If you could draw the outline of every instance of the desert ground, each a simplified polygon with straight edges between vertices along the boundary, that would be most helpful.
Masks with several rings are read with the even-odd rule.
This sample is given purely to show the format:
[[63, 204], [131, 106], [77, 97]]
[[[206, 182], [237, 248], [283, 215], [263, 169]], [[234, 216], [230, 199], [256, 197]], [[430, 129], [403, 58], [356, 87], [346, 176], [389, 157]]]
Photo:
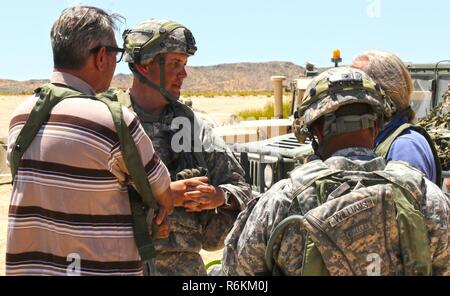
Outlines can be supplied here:
[[[208, 113], [217, 123], [222, 124], [229, 122], [231, 115], [243, 110], [262, 107], [272, 99], [268, 97], [260, 97], [254, 96], [252, 97], [216, 97], [212, 98], [198, 97], [193, 97], [189, 98], [192, 102], [194, 108]], [[7, 222], [7, 216], [11, 191], [11, 185], [7, 184], [5, 185], [0, 185], [0, 275], [5, 275], [5, 251]], [[13, 111], [17, 106], [27, 98], [26, 96], [0, 96], [0, 139], [6, 139], [7, 135], [9, 122]], [[202, 251], [201, 253], [205, 263], [215, 259], [220, 259], [223, 251], [211, 252]], [[5, 180], [0, 179], [0, 184]]]

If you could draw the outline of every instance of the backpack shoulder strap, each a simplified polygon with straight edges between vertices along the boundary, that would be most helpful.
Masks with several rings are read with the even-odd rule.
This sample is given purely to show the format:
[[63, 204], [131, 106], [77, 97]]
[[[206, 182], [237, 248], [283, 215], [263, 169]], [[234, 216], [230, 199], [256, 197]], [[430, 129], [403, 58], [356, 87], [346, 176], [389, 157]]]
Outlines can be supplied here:
[[137, 148], [129, 129], [123, 118], [122, 107], [118, 100], [111, 100], [110, 94], [97, 94], [97, 100], [101, 101], [107, 106], [111, 113], [114, 124], [116, 128], [120, 143], [120, 147], [125, 164], [130, 175], [136, 187], [137, 192], [141, 195], [146, 205], [154, 209], [157, 209], [157, 205], [153, 198], [153, 195], [146, 175], [144, 166]]
[[383, 171], [375, 171], [374, 173], [381, 177], [398, 186], [410, 193], [412, 198], [414, 199], [410, 201], [416, 208], [420, 209], [421, 202], [423, 194], [421, 188], [424, 174], [418, 170], [411, 167], [406, 163], [402, 161], [390, 161], [386, 166]]
[[436, 148], [435, 144], [426, 130], [422, 127], [408, 123], [405, 123], [399, 127], [391, 134], [381, 143], [377, 147], [375, 150], [376, 154], [385, 158], [386, 158], [393, 143], [402, 133], [408, 129], [411, 129], [421, 134], [427, 141], [432, 151], [436, 169], [436, 176], [437, 184], [440, 188], [442, 185], [442, 168], [441, 164]]
[[390, 149], [390, 148], [397, 137], [401, 135], [404, 131], [412, 126], [413, 125], [409, 123], [405, 123], [400, 126], [395, 130], [383, 141], [376, 147], [375, 152], [378, 156], [383, 156], [381, 157], [386, 158]]
[[[146, 213], [147, 208], [154, 213], [158, 208], [150, 185], [147, 176], [143, 163], [130, 131], [123, 118], [122, 107], [118, 97], [112, 92], [97, 95], [96, 99], [106, 104], [111, 113], [114, 124], [116, 128], [119, 139], [121, 152], [124, 159], [124, 162], [130, 176], [136, 188], [136, 192], [132, 187], [128, 189], [129, 194], [130, 204], [133, 217], [133, 228], [134, 236], [138, 250], [142, 260], [147, 264], [155, 257], [156, 251], [155, 252], [152, 236], [156, 238], [157, 230], [157, 225], [152, 223], [153, 215]], [[149, 227], [151, 224], [151, 232], [149, 236]], [[144, 270], [148, 273], [152, 269], [147, 266], [150, 270]]]
[[[152, 241], [148, 231], [148, 226], [152, 222], [146, 220], [147, 216], [143, 206], [149, 207], [153, 211], [158, 208], [156, 203], [141, 160], [137, 149], [128, 127], [123, 119], [122, 107], [113, 93], [100, 94], [97, 96], [88, 96], [70, 88], [51, 84], [48, 84], [34, 91], [40, 96], [30, 114], [15, 143], [11, 159], [11, 171], [13, 180], [16, 175], [21, 158], [35, 137], [42, 125], [47, 120], [50, 113], [54, 106], [63, 100], [69, 98], [84, 98], [98, 100], [106, 104], [111, 113], [114, 124], [116, 128], [120, 143], [120, 148], [124, 158], [125, 164], [140, 196], [136, 202], [136, 195], [130, 194], [130, 200], [134, 221], [133, 225], [134, 229], [135, 237], [139, 252], [143, 261], [147, 261], [154, 257], [154, 250]], [[155, 223], [152, 230], [156, 230]], [[156, 231], [152, 233], [156, 236]]]
[[111, 88], [106, 92], [101, 95], [105, 96], [112, 101], [116, 101], [117, 100], [121, 105], [127, 107], [130, 111], [134, 111], [130, 95], [128, 91], [125, 91], [121, 89]]
[[423, 173], [410, 167], [406, 163], [399, 161], [390, 161], [384, 171], [374, 172], [394, 184], [394, 199], [397, 215], [397, 223], [398, 227], [401, 252], [405, 275], [432, 275], [431, 251], [429, 245], [428, 233], [425, 219], [421, 211], [421, 206], [423, 194], [421, 187], [423, 180]]
[[51, 84], [47, 84], [42, 87], [35, 90], [35, 93], [39, 95], [39, 97], [26, 122], [19, 134], [17, 138], [12, 152], [10, 165], [13, 183], [17, 172], [21, 158], [34, 139], [43, 124], [47, 119], [53, 107], [64, 99], [74, 97], [88, 97], [80, 92], [66, 87], [58, 86]]
[[427, 131], [423, 127], [416, 125], [412, 125], [411, 128], [412, 129], [417, 132], [421, 134], [427, 141], [430, 147], [431, 148], [435, 163], [436, 171], [436, 184], [440, 187], [442, 187], [442, 166], [437, 151], [435, 144], [435, 143], [430, 136]]
[[293, 198], [295, 198], [308, 188], [318, 180], [341, 172], [343, 171], [339, 170], [334, 170], [329, 168], [322, 160], [316, 160], [305, 164], [295, 169], [291, 173], [291, 178], [293, 186]]

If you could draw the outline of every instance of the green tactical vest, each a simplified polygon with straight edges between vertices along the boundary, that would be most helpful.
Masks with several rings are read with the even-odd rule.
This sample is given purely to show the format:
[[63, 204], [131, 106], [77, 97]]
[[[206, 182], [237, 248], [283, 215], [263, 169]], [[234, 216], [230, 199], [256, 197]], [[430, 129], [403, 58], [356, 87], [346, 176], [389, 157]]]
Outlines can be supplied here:
[[392, 132], [387, 138], [376, 147], [375, 152], [377, 155], [382, 157], [386, 159], [386, 158], [393, 143], [402, 133], [408, 129], [411, 129], [421, 134], [427, 141], [432, 151], [433, 157], [435, 162], [436, 172], [436, 184], [440, 187], [442, 187], [442, 168], [440, 160], [434, 143], [430, 136], [424, 128], [416, 125], [413, 125], [409, 123], [405, 123]]
[[108, 92], [93, 96], [85, 95], [77, 91], [66, 86], [59, 86], [52, 84], [48, 84], [38, 89], [34, 93], [39, 94], [39, 98], [30, 114], [28, 119], [17, 138], [12, 152], [10, 165], [13, 183], [18, 170], [22, 156], [32, 142], [41, 127], [48, 118], [52, 108], [64, 99], [73, 98], [82, 98], [96, 100], [104, 103], [110, 110], [120, 143], [120, 147], [126, 167], [135, 186], [136, 190], [128, 185], [130, 203], [133, 220], [133, 228], [134, 236], [139, 253], [143, 262], [147, 262], [156, 256], [153, 241], [157, 233], [157, 225], [153, 223], [149, 226], [147, 219], [147, 210], [151, 213], [157, 210], [158, 206], [154, 199], [152, 191], [141, 159], [135, 143], [128, 127], [124, 121], [121, 106], [112, 92]]
[[[378, 243], [390, 236], [388, 224], [393, 223], [397, 225], [402, 261], [402, 271], [394, 274], [407, 275], [431, 275], [432, 271], [431, 253], [425, 220], [420, 210], [422, 194], [420, 187], [423, 175], [415, 170], [411, 176], [411, 180], [402, 180], [402, 173], [409, 169], [403, 164], [395, 161], [388, 164], [384, 170], [365, 174], [364, 178], [357, 182], [349, 182], [349, 178], [340, 178], [341, 171], [330, 169], [320, 160], [305, 165], [293, 171], [291, 177], [293, 184], [293, 203], [307, 189], [314, 186], [317, 197], [318, 206], [304, 213], [287, 217], [274, 228], [268, 241], [265, 257], [267, 268], [274, 275], [281, 275], [281, 270], [274, 263], [273, 251], [280, 237], [288, 227], [295, 225], [306, 231], [303, 248], [302, 275], [310, 276], [337, 275], [365, 275], [366, 253], [379, 253], [388, 271], [395, 271], [397, 267], [391, 260], [392, 250]], [[385, 225], [382, 232], [359, 232], [363, 227], [357, 225], [348, 227], [348, 222], [363, 221], [362, 217], [372, 225]], [[334, 260], [339, 263], [338, 269], [331, 262]], [[347, 221], [343, 218], [349, 214], [352, 220]], [[359, 250], [353, 249], [356, 245], [365, 247]], [[384, 214], [374, 216], [375, 210]], [[357, 235], [350, 239], [348, 233]], [[366, 205], [369, 212], [362, 210]], [[355, 229], [360, 233], [354, 233]]]
[[[188, 162], [187, 167], [182, 168], [180, 172], [184, 169], [190, 169], [193, 171], [196, 169], [200, 169], [201, 171], [206, 170], [206, 175], [208, 174], [207, 169], [207, 165], [202, 152], [184, 152], [185, 156], [183, 157], [190, 159]], [[194, 112], [187, 106], [180, 102], [176, 101], [177, 102], [171, 102], [171, 108], [173, 108], [175, 116], [184, 117], [188, 118], [190, 122], [192, 127], [195, 127]], [[111, 89], [110, 92], [114, 93], [114, 97], [118, 99], [116, 100], [133, 112], [134, 112], [133, 105], [129, 93], [123, 91], [118, 89]], [[161, 118], [157, 117], [145, 118], [143, 121], [148, 123], [161, 122]], [[191, 128], [191, 147], [194, 147], [195, 128]]]

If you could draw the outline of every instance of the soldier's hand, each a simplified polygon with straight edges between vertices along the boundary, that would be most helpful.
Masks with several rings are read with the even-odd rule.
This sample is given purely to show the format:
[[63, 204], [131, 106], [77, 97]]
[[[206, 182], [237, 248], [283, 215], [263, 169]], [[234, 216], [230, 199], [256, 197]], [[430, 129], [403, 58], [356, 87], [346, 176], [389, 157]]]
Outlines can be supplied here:
[[170, 227], [168, 223], [167, 219], [165, 219], [162, 224], [161, 223], [158, 227], [158, 232], [156, 238], [159, 239], [164, 239], [169, 237], [170, 231]]
[[221, 188], [210, 185], [200, 185], [195, 188], [196, 190], [190, 192], [186, 192], [184, 195], [186, 200], [184, 206], [187, 212], [200, 212], [206, 210], [214, 209], [224, 205], [225, 201], [225, 193]]
[[198, 186], [203, 185], [207, 185], [208, 179], [207, 177], [197, 177], [189, 179], [172, 182], [170, 186], [174, 200], [174, 206], [177, 207], [183, 207], [186, 200], [184, 195], [185, 193], [193, 190]]

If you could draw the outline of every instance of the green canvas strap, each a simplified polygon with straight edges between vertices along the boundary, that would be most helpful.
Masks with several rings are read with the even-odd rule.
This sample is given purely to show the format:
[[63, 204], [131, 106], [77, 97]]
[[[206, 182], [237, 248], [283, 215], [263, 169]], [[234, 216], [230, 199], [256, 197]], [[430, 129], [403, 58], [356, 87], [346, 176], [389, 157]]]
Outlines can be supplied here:
[[403, 163], [389, 162], [384, 171], [377, 171], [376, 174], [393, 184], [395, 184], [394, 189], [394, 202], [397, 214], [396, 217], [399, 233], [400, 246], [405, 275], [431, 275], [432, 270], [431, 253], [429, 245], [429, 241], [425, 218], [420, 210], [423, 194], [420, 187], [423, 177], [423, 173], [417, 172], [407, 180], [403, 180], [401, 174], [403, 166], [407, 166]]
[[141, 257], [143, 261], [151, 260], [155, 255], [153, 244], [153, 239], [149, 234], [150, 233], [148, 225], [152, 224], [152, 233], [153, 237], [157, 235], [157, 226], [147, 219], [146, 209], [150, 207], [150, 211], [156, 211], [158, 207], [154, 199], [152, 190], [147, 178], [146, 172], [134, 141], [128, 127], [123, 119], [121, 104], [117, 100], [111, 92], [98, 95], [99, 96], [88, 96], [67, 87], [62, 87], [51, 84], [48, 84], [43, 87], [35, 91], [39, 93], [39, 97], [27, 121], [18, 136], [13, 149], [11, 160], [11, 172], [14, 180], [23, 154], [27, 149], [48, 117], [53, 107], [64, 99], [73, 98], [86, 98], [100, 101], [106, 104], [111, 113], [114, 124], [116, 128], [120, 143], [120, 147], [127, 169], [136, 188], [137, 194], [130, 194], [130, 204], [134, 221], [133, 228], [135, 240]]
[[315, 245], [314, 241], [309, 237], [309, 233], [307, 233], [305, 241], [303, 257], [302, 272], [302, 276], [330, 276], [328, 269], [327, 269], [322, 256], [318, 249]]
[[411, 129], [421, 134], [427, 141], [432, 151], [433, 157], [435, 162], [436, 172], [436, 182], [439, 187], [443, 186], [442, 185], [442, 167], [437, 152], [436, 147], [433, 141], [430, 136], [425, 129], [419, 126], [414, 125], [410, 123], [405, 123], [400, 126], [394, 131], [382, 142], [376, 147], [375, 152], [378, 156], [382, 156], [385, 160], [393, 143], [400, 135], [408, 129]]
[[109, 94], [99, 94], [96, 99], [104, 103], [111, 112], [113, 121], [116, 128], [120, 144], [120, 149], [124, 158], [125, 164], [138, 193], [140, 194], [145, 204], [154, 209], [158, 208], [153, 196], [141, 158], [135, 143], [129, 130], [128, 127], [124, 121], [122, 111], [122, 107], [120, 103], [111, 99]]
[[[153, 219], [147, 219], [147, 206], [153, 212], [157, 210], [158, 206], [155, 201], [150, 185], [148, 182], [147, 175], [139, 153], [128, 127], [124, 121], [122, 111], [122, 107], [120, 103], [108, 93], [98, 95], [97, 99], [107, 105], [112, 115], [113, 121], [116, 128], [119, 139], [121, 152], [126, 166], [138, 194], [133, 193], [133, 189], [129, 187], [130, 205], [132, 210], [134, 235], [135, 239], [142, 261], [147, 262], [155, 257], [156, 253], [154, 249], [153, 238], [155, 238], [157, 233], [157, 225], [151, 221]], [[151, 231], [147, 225], [152, 225]]]
[[279, 238], [285, 231], [289, 227], [294, 224], [299, 224], [306, 232], [302, 268], [302, 275], [309, 276], [327, 276], [329, 273], [323, 261], [321, 254], [310, 238], [306, 229], [303, 225], [303, 216], [299, 215], [291, 215], [279, 223], [272, 231], [267, 244], [265, 254], [265, 260], [267, 269], [274, 275], [279, 275], [280, 273], [274, 261], [273, 255], [275, 243], [279, 242]]
[[19, 165], [23, 155], [39, 131], [44, 122], [47, 120], [50, 113], [54, 106], [64, 99], [74, 97], [86, 96], [75, 90], [65, 87], [58, 87], [52, 84], [48, 84], [43, 87], [36, 89], [35, 92], [39, 97], [33, 109], [30, 113], [29, 117], [23, 128], [21, 130], [15, 142], [11, 157], [10, 165], [13, 183], [17, 173]]
[[422, 276], [428, 276], [432, 275], [432, 257], [429, 245], [428, 231], [426, 227], [425, 220], [420, 210], [415, 208], [413, 204], [406, 197], [402, 188], [395, 187], [394, 201], [397, 213], [396, 219], [398, 224], [399, 236], [402, 259], [405, 275]]
[[376, 147], [375, 152], [378, 156], [383, 156], [381, 157], [386, 158], [391, 146], [397, 137], [399, 136], [406, 130], [412, 126], [412, 124], [408, 123], [406, 123], [400, 126], [393, 132], [381, 143]]
[[109, 93], [110, 91], [112, 96], [114, 99], [114, 96], [121, 105], [127, 108], [131, 111], [134, 112], [130, 95], [128, 91], [124, 91], [119, 89], [111, 89], [107, 92]]

